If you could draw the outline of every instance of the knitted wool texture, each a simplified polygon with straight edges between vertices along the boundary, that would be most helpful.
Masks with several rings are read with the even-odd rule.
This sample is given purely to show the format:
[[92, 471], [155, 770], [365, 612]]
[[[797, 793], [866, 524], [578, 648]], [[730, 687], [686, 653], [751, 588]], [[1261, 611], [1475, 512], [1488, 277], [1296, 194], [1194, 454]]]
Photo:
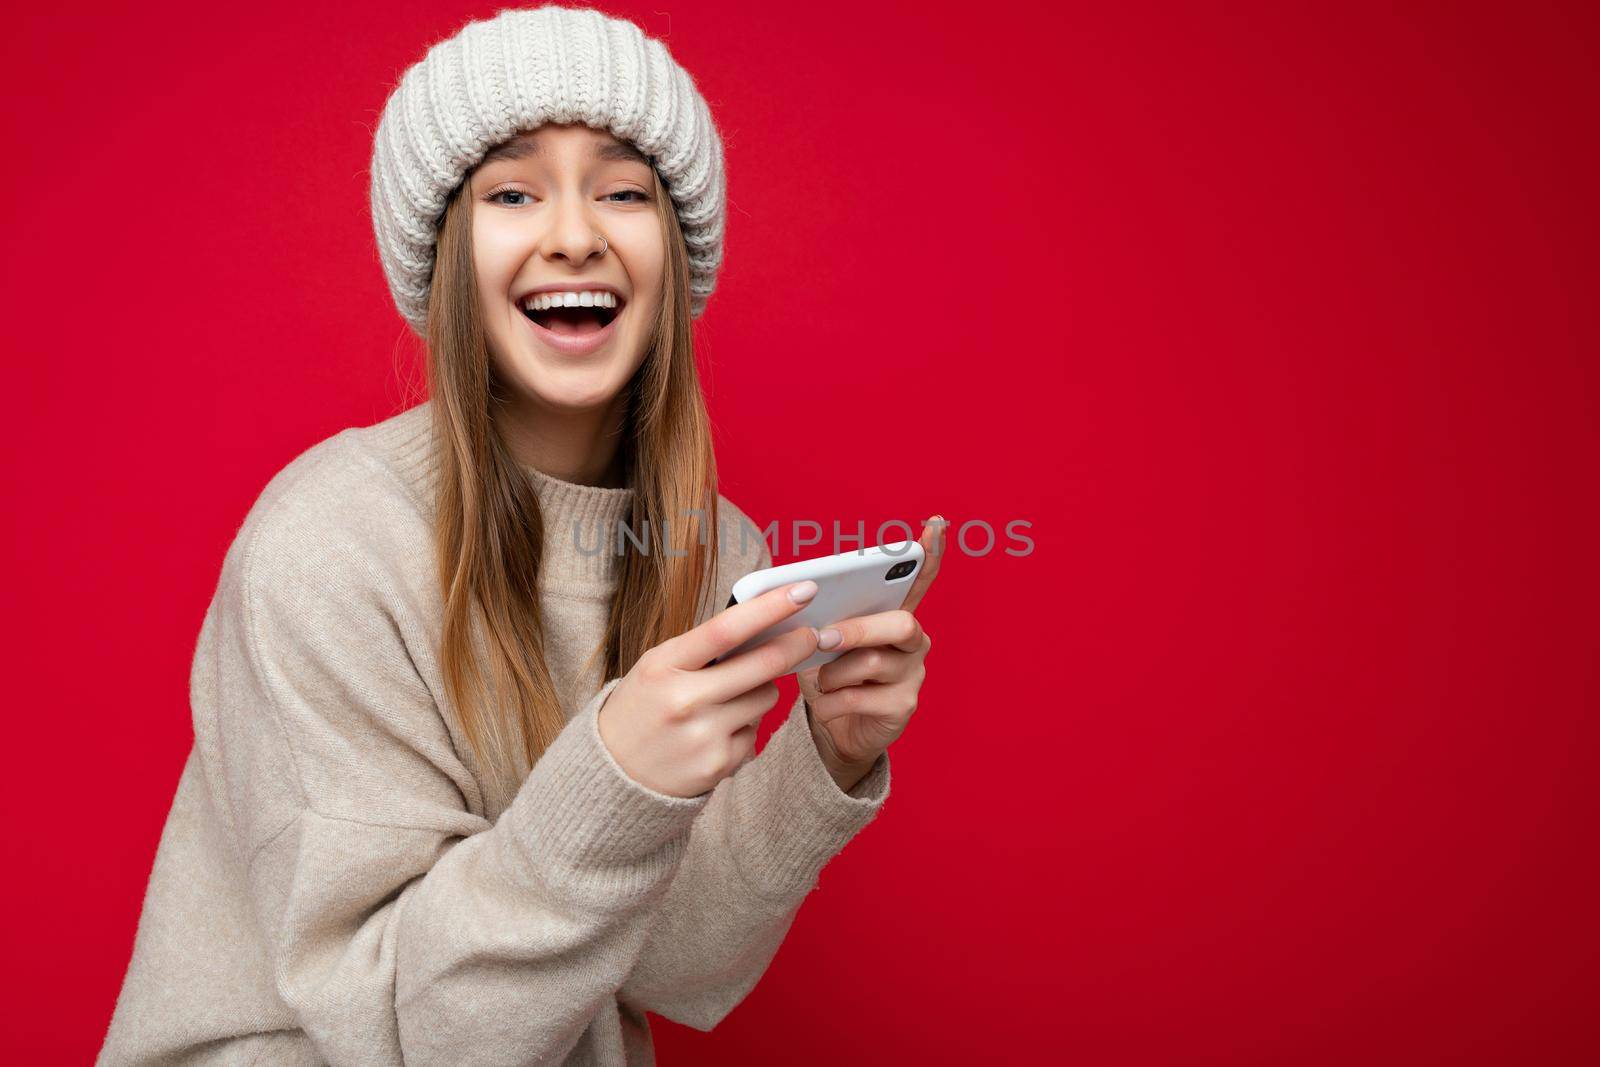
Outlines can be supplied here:
[[592, 9], [548, 5], [532, 9], [506, 9], [492, 18], [469, 23], [451, 37], [432, 46], [423, 59], [406, 70], [385, 105], [375, 136], [369, 195], [378, 248], [386, 280], [401, 315], [419, 336], [425, 337], [438, 225], [449, 197], [466, 174], [495, 144], [547, 123], [581, 123], [630, 142], [651, 158], [673, 202], [688, 249], [691, 319], [700, 317], [713, 290], [723, 254], [726, 190], [722, 142], [707, 105], [689, 74], [673, 60], [665, 46], [631, 23]]

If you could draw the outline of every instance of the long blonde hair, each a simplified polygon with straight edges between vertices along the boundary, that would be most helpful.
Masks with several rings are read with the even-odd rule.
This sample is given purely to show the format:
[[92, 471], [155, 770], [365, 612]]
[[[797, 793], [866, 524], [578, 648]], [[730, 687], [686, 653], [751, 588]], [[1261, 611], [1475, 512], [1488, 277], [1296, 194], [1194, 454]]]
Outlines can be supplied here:
[[[469, 172], [446, 206], [439, 228], [428, 315], [428, 376], [439, 472], [434, 533], [445, 610], [440, 655], [444, 678], [465, 736], [484, 771], [518, 783], [566, 724], [547, 666], [536, 582], [546, 534], [534, 486], [506, 447], [495, 419], [492, 395], [498, 385], [483, 326], [472, 249], [472, 203]], [[634, 490], [630, 527], [603, 642], [599, 648], [605, 680], [625, 674], [645, 650], [692, 627], [713, 590], [717, 566], [717, 478], [711, 430], [697, 371], [690, 328], [687, 248], [666, 187], [652, 167], [653, 191], [666, 249], [662, 307], [641, 365], [628, 384], [621, 457], [627, 485]], [[473, 613], [483, 627], [487, 672], [472, 652]], [[649, 536], [647, 553], [635, 545]], [[706, 525], [692, 521], [697, 508]]]

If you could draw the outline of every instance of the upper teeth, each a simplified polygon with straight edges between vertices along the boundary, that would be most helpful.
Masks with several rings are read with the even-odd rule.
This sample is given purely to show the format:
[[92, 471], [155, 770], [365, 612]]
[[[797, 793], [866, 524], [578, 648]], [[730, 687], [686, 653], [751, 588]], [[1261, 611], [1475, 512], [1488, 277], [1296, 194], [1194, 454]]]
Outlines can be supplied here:
[[541, 310], [559, 306], [572, 307], [587, 307], [594, 306], [610, 308], [617, 308], [617, 300], [614, 294], [606, 291], [576, 291], [572, 292], [551, 292], [534, 294], [524, 299], [521, 306], [529, 310]]

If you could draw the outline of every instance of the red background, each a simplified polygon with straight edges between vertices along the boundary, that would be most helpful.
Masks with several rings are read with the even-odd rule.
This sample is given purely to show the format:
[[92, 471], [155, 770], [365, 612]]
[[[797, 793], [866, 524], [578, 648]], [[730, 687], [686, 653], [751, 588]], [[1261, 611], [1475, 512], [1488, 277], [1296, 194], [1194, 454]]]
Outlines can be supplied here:
[[[828, 869], [762, 984], [710, 1035], [656, 1021], [662, 1063], [1267, 1063], [1596, 1062], [1596, 739], [1595, 24], [1585, 5], [1244, 7], [816, 4], [782, 13], [741, 4], [606, 5], [665, 40], [709, 98], [727, 144], [731, 201], [725, 270], [698, 332], [727, 494], [758, 520], [1029, 520], [1033, 555], [951, 556], [920, 615], [936, 640], [920, 711], [894, 751], [894, 790], [885, 811]], [[50, 4], [6, 15], [2, 271], [12, 420], [5, 465], [11, 591], [3, 1044], [29, 1062], [86, 1062], [99, 1046], [121, 981], [158, 836], [190, 741], [187, 671], [227, 544], [269, 476], [316, 440], [397, 411], [422, 369], [380, 277], [365, 197], [371, 134], [389, 87], [431, 42], [498, 7], [413, 1], [262, 9], [215, 4], [106, 9]]]

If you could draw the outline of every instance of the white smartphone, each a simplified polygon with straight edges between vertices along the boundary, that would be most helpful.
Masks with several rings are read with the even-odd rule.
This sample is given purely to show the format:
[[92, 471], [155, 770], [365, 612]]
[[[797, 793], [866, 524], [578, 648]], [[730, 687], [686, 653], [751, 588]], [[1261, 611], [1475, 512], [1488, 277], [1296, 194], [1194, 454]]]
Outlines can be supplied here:
[[[780, 586], [809, 579], [817, 582], [818, 592], [802, 610], [759, 633], [711, 663], [730, 658], [802, 626], [822, 628], [858, 616], [899, 609], [923, 565], [926, 554], [918, 541], [906, 540], [885, 545], [799, 561], [752, 572], [736, 581], [726, 608], [750, 600]], [[818, 651], [792, 669], [796, 672], [825, 664], [843, 654], [842, 650]]]

